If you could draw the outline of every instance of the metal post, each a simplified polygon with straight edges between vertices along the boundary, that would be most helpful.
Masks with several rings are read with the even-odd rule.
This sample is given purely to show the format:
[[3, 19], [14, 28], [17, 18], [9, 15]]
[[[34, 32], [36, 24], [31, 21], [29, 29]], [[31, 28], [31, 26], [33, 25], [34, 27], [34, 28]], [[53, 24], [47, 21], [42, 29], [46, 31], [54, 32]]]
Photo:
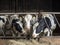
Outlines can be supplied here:
[[53, 14], [56, 21], [60, 29], [60, 24], [57, 19], [55, 15], [56, 14]]

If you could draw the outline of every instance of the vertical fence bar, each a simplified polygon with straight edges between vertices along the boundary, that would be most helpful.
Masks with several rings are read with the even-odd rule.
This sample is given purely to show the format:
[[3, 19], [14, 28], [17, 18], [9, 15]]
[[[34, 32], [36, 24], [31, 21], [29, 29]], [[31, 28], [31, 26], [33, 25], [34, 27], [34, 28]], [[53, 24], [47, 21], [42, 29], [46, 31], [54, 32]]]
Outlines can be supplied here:
[[57, 19], [55, 15], [56, 14], [53, 14], [56, 21], [60, 29], [60, 24]]
[[[50, 29], [48, 24], [45, 18], [44, 19], [44, 20], [49, 30], [48, 30], [50, 33]], [[49, 35], [50, 37], [50, 34]]]

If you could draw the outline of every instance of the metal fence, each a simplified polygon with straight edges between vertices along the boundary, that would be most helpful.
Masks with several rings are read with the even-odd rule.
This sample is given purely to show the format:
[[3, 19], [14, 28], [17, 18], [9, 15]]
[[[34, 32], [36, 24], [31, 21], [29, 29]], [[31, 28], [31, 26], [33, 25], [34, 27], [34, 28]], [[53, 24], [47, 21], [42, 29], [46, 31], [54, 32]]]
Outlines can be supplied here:
[[[60, 12], [21, 12], [19, 13], [0, 13], [0, 15], [11, 15], [18, 14], [16, 15], [27, 14], [33, 14], [38, 15], [39, 13], [44, 14], [53, 14], [53, 16], [54, 16], [57, 23], [60, 28], [60, 24], [55, 15], [56, 14], [60, 14]], [[0, 36], [1, 39], [11, 39], [22, 38], [26, 38], [24, 37], [19, 37], [9, 36], [5, 36], [3, 31], [3, 36]], [[48, 28], [49, 26], [46, 21], [45, 19], [45, 21], [47, 25]]]

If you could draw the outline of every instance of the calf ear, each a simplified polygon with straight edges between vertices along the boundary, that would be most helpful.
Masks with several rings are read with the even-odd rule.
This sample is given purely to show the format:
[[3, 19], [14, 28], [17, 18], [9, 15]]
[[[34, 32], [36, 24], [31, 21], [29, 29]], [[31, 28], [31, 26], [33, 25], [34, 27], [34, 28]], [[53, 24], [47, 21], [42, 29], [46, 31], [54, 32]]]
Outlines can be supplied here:
[[8, 17], [8, 15], [4, 15], [7, 17]]
[[25, 18], [25, 16], [22, 17]]

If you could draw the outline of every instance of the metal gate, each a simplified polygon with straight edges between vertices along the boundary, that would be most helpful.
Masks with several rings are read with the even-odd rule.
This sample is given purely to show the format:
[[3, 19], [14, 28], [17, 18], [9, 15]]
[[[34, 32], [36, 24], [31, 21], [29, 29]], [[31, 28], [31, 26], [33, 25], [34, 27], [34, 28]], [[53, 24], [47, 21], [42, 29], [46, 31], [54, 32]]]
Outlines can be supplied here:
[[[37, 14], [38, 16], [38, 12], [22, 12], [18, 13], [0, 13], [0, 17], [2, 14], [3, 16], [8, 15], [22, 15], [23, 16], [25, 14], [35, 14], [36, 15]], [[11, 39], [22, 38], [26, 38], [24, 37], [17, 37], [12, 35], [12, 36], [7, 35], [9, 36], [7, 36], [5, 35], [3, 29], [2, 32], [3, 36], [0, 36], [1, 39]], [[9, 29], [9, 31], [10, 31], [10, 30]], [[12, 34], [12, 31], [11, 32]]]
[[[60, 12], [20, 12], [20, 13], [0, 13], [0, 15], [14, 15], [14, 14], [21, 15], [22, 14], [23, 15], [23, 14], [35, 14], [35, 15], [38, 15], [39, 13], [41, 13], [41, 14], [53, 14], [59, 27], [60, 27], [60, 23], [58, 21], [56, 17], [55, 14], [60, 14]], [[0, 36], [1, 39], [16, 39], [16, 38], [25, 38], [25, 37], [14, 37], [14, 36], [6, 36], [4, 35], [4, 31], [3, 31], [3, 36]], [[46, 21], [46, 20], [45, 20]], [[47, 23], [47, 22], [46, 22]], [[48, 25], [48, 24], [47, 25]], [[49, 26], [48, 26], [49, 27]]]

